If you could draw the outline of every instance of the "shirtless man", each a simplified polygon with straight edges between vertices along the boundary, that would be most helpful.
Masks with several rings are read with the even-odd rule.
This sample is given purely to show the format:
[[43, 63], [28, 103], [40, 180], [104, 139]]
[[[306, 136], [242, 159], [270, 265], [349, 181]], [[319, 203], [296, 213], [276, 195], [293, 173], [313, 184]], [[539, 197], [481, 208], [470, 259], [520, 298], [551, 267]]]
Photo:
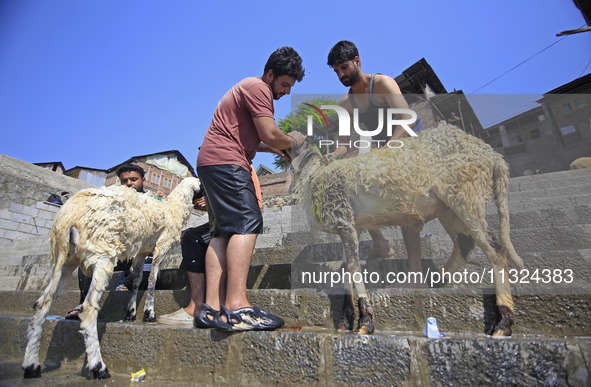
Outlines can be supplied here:
[[[359, 123], [364, 125], [368, 131], [378, 128], [379, 112], [380, 107], [385, 116], [387, 108], [410, 109], [398, 85], [394, 79], [388, 76], [380, 74], [364, 74], [361, 69], [361, 62], [357, 48], [351, 41], [340, 41], [332, 48], [328, 56], [328, 65], [333, 69], [344, 86], [350, 87], [349, 92], [340, 100], [340, 105], [344, 108], [353, 116], [354, 109], [358, 109]], [[410, 272], [417, 272], [422, 271], [420, 252], [420, 231], [423, 227], [422, 222], [415, 225], [401, 227], [409, 262], [408, 266]], [[373, 249], [370, 253], [368, 258], [388, 257], [393, 255], [394, 251], [379, 230], [368, 230], [373, 240]], [[372, 143], [375, 147], [377, 139], [382, 144], [409, 136], [409, 132], [398, 124], [392, 132], [392, 136], [388, 137], [385, 128], [387, 117], [383, 116], [384, 129], [377, 135], [372, 137]], [[358, 150], [344, 146], [338, 146], [333, 153], [328, 153], [327, 157], [356, 155]], [[425, 128], [418, 117], [416, 122], [408, 126], [416, 133]], [[349, 143], [350, 138], [340, 137], [338, 143]], [[409, 118], [400, 114], [400, 119]]]

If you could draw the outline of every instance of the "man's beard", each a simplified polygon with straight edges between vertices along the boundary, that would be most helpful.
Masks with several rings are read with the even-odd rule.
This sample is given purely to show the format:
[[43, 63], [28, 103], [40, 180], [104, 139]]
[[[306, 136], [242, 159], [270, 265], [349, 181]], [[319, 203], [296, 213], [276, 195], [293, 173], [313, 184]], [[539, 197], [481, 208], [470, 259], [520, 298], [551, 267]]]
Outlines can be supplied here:
[[282, 93], [279, 93], [275, 91], [275, 82], [277, 78], [274, 76], [273, 75], [273, 79], [270, 85], [271, 87], [273, 98], [274, 100], [278, 100], [284, 95], [286, 94]]
[[344, 86], [349, 87], [356, 83], [358, 81], [359, 77], [359, 71], [357, 68], [356, 71], [349, 76], [344, 76], [340, 79], [342, 83]]

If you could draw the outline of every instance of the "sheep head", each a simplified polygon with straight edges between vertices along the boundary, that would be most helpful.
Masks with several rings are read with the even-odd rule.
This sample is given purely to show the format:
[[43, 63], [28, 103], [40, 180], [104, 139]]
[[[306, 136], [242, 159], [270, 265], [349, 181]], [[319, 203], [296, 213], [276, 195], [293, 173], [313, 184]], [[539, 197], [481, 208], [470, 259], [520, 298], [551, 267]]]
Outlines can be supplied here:
[[322, 157], [320, 151], [317, 146], [313, 146], [306, 149], [302, 146], [299, 153], [292, 161], [292, 166], [296, 174], [301, 172], [309, 165], [311, 165], [311, 162]]

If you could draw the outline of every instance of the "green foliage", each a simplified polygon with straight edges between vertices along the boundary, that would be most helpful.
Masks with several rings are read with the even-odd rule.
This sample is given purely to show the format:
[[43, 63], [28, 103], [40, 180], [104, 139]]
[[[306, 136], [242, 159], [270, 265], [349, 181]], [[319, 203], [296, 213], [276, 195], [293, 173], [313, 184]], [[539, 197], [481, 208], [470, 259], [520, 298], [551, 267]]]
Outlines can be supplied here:
[[[305, 135], [307, 134], [308, 116], [312, 116], [313, 128], [313, 134], [312, 138], [316, 144], [318, 140], [326, 138], [326, 125], [321, 116], [319, 120], [316, 116], [320, 116], [313, 108], [302, 103], [298, 105], [296, 110], [286, 115], [285, 117], [278, 120], [278, 126], [285, 134], [294, 131], [299, 131]], [[322, 97], [312, 99], [304, 102], [315, 106], [319, 108], [322, 105], [338, 105], [338, 102], [334, 99]], [[278, 168], [285, 170], [289, 167], [289, 162], [275, 155], [274, 165]], [[331, 109], [323, 111], [326, 118], [336, 114], [336, 111]]]

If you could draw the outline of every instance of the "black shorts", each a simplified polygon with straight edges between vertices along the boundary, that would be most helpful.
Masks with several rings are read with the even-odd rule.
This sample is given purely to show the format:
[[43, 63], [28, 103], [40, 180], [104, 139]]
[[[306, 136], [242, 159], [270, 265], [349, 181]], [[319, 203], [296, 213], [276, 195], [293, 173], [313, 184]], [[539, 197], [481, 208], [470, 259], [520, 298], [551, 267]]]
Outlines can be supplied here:
[[210, 231], [210, 226], [208, 222], [200, 226], [184, 230], [181, 236], [181, 240], [182, 260], [180, 268], [190, 272], [199, 273], [205, 273], [205, 256], [209, 243], [210, 239], [209, 235]]
[[254, 185], [250, 172], [237, 165], [214, 165], [212, 166], [197, 167], [198, 175], [204, 188], [206, 204], [208, 212], [211, 232], [212, 237], [220, 236], [227, 239], [235, 234], [244, 235], [261, 233], [263, 228], [263, 218], [258, 202]]

